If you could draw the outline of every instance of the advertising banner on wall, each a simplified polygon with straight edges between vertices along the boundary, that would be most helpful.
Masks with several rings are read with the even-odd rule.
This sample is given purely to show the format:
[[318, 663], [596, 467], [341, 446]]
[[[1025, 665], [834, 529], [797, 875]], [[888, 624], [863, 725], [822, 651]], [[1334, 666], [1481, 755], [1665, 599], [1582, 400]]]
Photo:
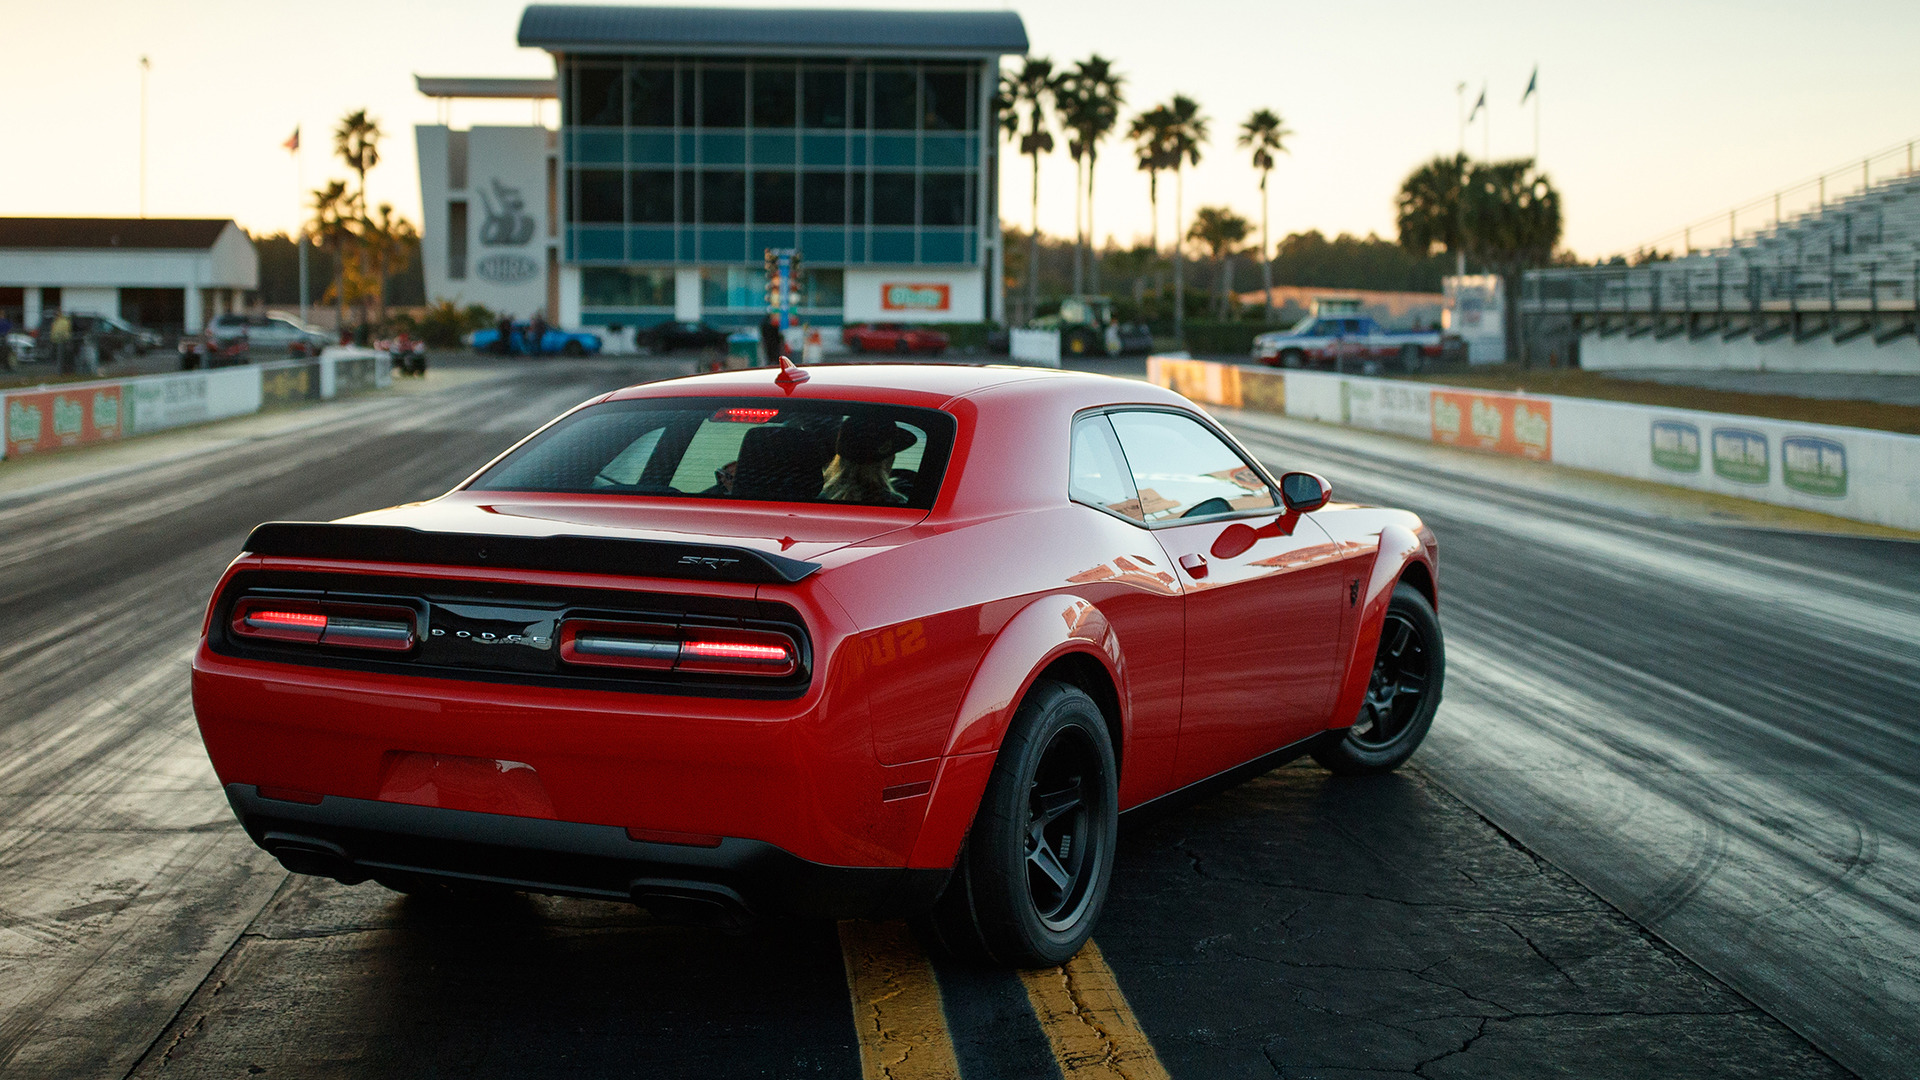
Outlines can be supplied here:
[[1431, 437], [1433, 441], [1541, 460], [1552, 460], [1552, 403], [1547, 400], [1508, 394], [1434, 390], [1431, 394]]
[[86, 444], [120, 438], [124, 432], [125, 414], [120, 383], [111, 383], [5, 395], [6, 456]]
[[320, 366], [317, 360], [264, 366], [261, 369], [263, 407], [295, 404], [320, 399]]

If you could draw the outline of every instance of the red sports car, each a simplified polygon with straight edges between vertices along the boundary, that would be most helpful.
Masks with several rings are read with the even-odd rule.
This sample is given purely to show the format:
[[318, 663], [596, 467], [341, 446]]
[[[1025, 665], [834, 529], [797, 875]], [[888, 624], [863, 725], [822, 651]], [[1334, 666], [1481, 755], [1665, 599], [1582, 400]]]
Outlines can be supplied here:
[[1441, 695], [1434, 535], [1410, 512], [1331, 503], [1328, 483], [1306, 471], [1274, 476], [1185, 398], [1142, 382], [1072, 372], [938, 365], [781, 366], [655, 382], [598, 397], [557, 418], [440, 498], [328, 522], [260, 525], [216, 588], [193, 664], [193, 700], [207, 749], [241, 824], [292, 871], [413, 891], [468, 884], [623, 900], [721, 921], [770, 912], [822, 916], [916, 912], [948, 947], [1015, 965], [1058, 964], [1086, 941], [1103, 905], [1115, 856], [1117, 816], [1249, 777], [1305, 752], [1341, 774], [1392, 770], [1423, 740]]
[[922, 353], [937, 356], [949, 346], [949, 339], [945, 332], [896, 324], [867, 324], [847, 327], [843, 331], [843, 338], [850, 350], [856, 353]]

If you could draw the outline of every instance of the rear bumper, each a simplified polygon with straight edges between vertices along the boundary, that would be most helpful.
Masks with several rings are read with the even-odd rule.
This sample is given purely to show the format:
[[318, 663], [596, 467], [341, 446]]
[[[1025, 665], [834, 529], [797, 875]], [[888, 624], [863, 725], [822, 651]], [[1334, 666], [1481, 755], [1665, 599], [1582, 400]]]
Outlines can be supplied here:
[[227, 798], [250, 837], [294, 872], [329, 877], [351, 884], [373, 877], [414, 877], [592, 898], [625, 900], [691, 917], [730, 923], [757, 916], [883, 917], [921, 910], [932, 903], [946, 883], [949, 870], [832, 866], [811, 862], [765, 842], [724, 837], [715, 848], [635, 841], [624, 828], [329, 796], [312, 805], [262, 797], [253, 784], [226, 784]]

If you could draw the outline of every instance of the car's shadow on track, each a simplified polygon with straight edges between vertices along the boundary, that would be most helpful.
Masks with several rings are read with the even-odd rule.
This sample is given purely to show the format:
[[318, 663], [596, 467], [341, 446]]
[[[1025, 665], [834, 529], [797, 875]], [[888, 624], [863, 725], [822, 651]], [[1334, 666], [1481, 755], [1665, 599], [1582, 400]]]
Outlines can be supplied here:
[[1428, 1076], [1648, 1075], [1677, 1076], [1848, 1075], [1794, 1034], [1642, 931], [1569, 877], [1534, 857], [1416, 771], [1344, 780], [1302, 761], [1181, 810], [1124, 831], [1115, 886], [1097, 938], [1173, 1076], [1367, 1075], [1416, 1072]]
[[831, 924], [779, 924], [741, 935], [662, 923], [630, 905], [508, 894], [463, 897], [399, 896], [370, 883], [352, 889], [312, 878], [295, 878], [195, 998], [139, 1074], [316, 1076], [405, 1077], [445, 1076], [859, 1076], [839, 941]]

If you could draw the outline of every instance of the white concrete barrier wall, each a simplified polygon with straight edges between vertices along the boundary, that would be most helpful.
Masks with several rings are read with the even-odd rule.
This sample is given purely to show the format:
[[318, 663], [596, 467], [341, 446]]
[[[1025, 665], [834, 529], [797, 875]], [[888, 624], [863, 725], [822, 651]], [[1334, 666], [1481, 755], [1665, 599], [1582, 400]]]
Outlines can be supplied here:
[[[1905, 529], [1920, 530], [1920, 437], [1871, 430], [1565, 397], [1503, 393], [1431, 383], [1285, 371], [1282, 409], [1288, 415], [1735, 496]], [[1267, 383], [1279, 372], [1157, 356], [1149, 361], [1149, 378], [1204, 402], [1232, 407], [1273, 408], [1273, 394], [1249, 392], [1252, 381]]]
[[[0, 392], [0, 458], [105, 441], [258, 412], [264, 404], [264, 380], [303, 366], [303, 361], [10, 389]], [[385, 353], [366, 349], [328, 349], [317, 363], [320, 398], [331, 398], [340, 393], [391, 386], [391, 359]], [[276, 385], [276, 397], [290, 401], [310, 394]]]
[[1015, 360], [1058, 367], [1061, 360], [1060, 335], [1057, 330], [1012, 329], [1010, 333], [1010, 357]]

